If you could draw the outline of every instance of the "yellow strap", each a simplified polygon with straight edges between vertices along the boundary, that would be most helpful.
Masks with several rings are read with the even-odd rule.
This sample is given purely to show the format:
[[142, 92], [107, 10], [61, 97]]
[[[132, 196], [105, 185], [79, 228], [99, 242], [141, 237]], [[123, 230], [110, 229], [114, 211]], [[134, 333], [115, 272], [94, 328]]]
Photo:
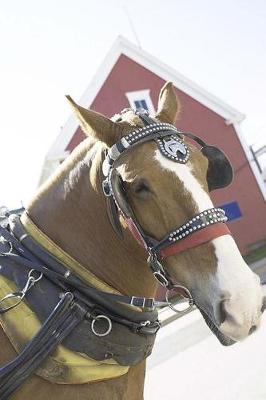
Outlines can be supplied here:
[[57, 258], [60, 262], [86, 282], [88, 284], [100, 290], [105, 291], [109, 293], [120, 294], [119, 292], [110, 286], [106, 283], [102, 281], [82, 265], [62, 249], [55, 243], [44, 233], [39, 229], [29, 217], [26, 213], [23, 213], [21, 217], [21, 222], [25, 230], [33, 239], [50, 253]]

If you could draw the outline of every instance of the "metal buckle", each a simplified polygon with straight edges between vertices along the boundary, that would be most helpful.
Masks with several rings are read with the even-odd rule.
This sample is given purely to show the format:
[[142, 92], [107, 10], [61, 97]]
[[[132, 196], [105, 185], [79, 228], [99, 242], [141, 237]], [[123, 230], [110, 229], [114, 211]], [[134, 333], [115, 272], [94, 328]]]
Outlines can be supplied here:
[[[112, 323], [110, 318], [104, 315], [99, 315], [94, 318], [93, 319], [91, 325], [91, 329], [94, 334], [99, 337], [103, 337], [107, 335], [111, 332], [112, 327]], [[105, 332], [101, 333], [96, 331], [94, 326], [97, 320], [98, 321], [102, 319], [105, 320], [108, 322], [108, 326]]]
[[140, 323], [140, 325], [144, 327], [149, 326], [151, 323], [151, 321], [147, 320]]
[[[33, 274], [36, 271], [33, 269], [31, 269], [28, 274], [28, 278], [26, 283], [23, 289], [16, 292], [10, 293], [4, 296], [0, 301], [0, 313], [3, 313], [12, 309], [20, 304], [24, 298], [26, 294], [31, 288], [37, 282], [42, 278], [43, 274], [41, 272], [40, 274], [36, 279]], [[9, 304], [10, 300], [12, 301], [12, 299], [16, 301], [12, 303], [14, 304]], [[4, 304], [7, 303], [7, 305]]]
[[169, 282], [167, 278], [160, 272], [159, 271], [155, 271], [154, 273], [153, 271], [153, 274], [156, 280], [163, 286], [167, 288], [169, 286]]
[[151, 269], [155, 278], [162, 286], [167, 287], [169, 286], [169, 282], [165, 275], [165, 272], [163, 267], [158, 258], [157, 254], [153, 252], [149, 249], [149, 256], [147, 262]]
[[5, 243], [9, 243], [7, 244], [11, 247], [10, 248], [7, 252], [2, 252], [1, 251], [0, 256], [5, 257], [12, 254], [13, 250], [13, 246], [12, 242], [8, 241], [2, 236], [1, 237], [1, 242]]
[[103, 192], [106, 197], [110, 197], [112, 194], [112, 192], [110, 184], [108, 179], [106, 179], [102, 181], [102, 186]]
[[144, 308], [145, 307], [154, 309], [155, 305], [155, 303], [154, 298], [150, 298], [140, 297], [132, 296], [131, 298], [130, 305], [137, 306], [135, 307], [140, 307]]
[[[145, 300], [147, 299], [143, 298], [134, 296], [131, 297], [130, 305], [132, 305], [138, 307], [144, 307], [145, 305]], [[139, 304], [141, 300], [142, 300], [142, 304]], [[136, 301], [137, 304], [133, 303]]]
[[140, 327], [138, 328], [138, 332], [152, 335], [155, 335], [161, 327], [161, 324], [158, 320], [153, 322], [148, 321], [144, 321], [140, 323]]

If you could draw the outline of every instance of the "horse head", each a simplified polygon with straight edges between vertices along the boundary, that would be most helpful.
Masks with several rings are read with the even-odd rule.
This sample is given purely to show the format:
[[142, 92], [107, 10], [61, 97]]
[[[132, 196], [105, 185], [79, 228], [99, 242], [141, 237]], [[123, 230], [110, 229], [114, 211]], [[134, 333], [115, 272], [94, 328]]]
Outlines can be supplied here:
[[[176, 227], [185, 227], [188, 221], [192, 221], [185, 231], [189, 235], [195, 216], [204, 215], [214, 207], [210, 195], [210, 191], [228, 185], [232, 179], [232, 172], [230, 164], [223, 153], [211, 146], [207, 146], [198, 138], [180, 133], [177, 139], [169, 143], [169, 139], [158, 139], [145, 141], [120, 154], [112, 167], [113, 175], [113, 190], [116, 190], [116, 207], [122, 209], [117, 218], [116, 225], [122, 224], [122, 232], [128, 232], [128, 224], [125, 222], [129, 207], [142, 232], [159, 243], [170, 232], [175, 232], [172, 237], [176, 237]], [[246, 338], [259, 324], [263, 306], [263, 296], [259, 277], [251, 271], [243, 259], [234, 240], [230, 234], [224, 233], [185, 250], [171, 254], [163, 260], [163, 265], [172, 282], [178, 283], [187, 288], [208, 324], [223, 344], [228, 344]], [[140, 115], [129, 109], [110, 119], [94, 111], [85, 109], [69, 99], [85, 133], [101, 143], [107, 151], [124, 137], [128, 143], [130, 133], [143, 128], [144, 122]], [[170, 124], [174, 125], [180, 111], [180, 106], [171, 82], [162, 88], [159, 98], [157, 112], [153, 119], [154, 123]], [[171, 157], [171, 153], [180, 155], [181, 162]], [[134, 240], [126, 234], [123, 241]]]

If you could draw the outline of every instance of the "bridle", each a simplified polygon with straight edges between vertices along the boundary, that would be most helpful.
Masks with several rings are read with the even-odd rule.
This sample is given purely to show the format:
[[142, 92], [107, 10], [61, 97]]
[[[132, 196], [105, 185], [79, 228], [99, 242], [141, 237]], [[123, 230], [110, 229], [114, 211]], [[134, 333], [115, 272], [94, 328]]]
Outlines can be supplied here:
[[161, 153], [175, 162], [185, 164], [189, 159], [189, 150], [182, 140], [183, 135], [196, 142], [201, 146], [201, 152], [208, 158], [209, 164], [207, 175], [209, 190], [224, 187], [230, 184], [233, 178], [233, 172], [232, 167], [228, 159], [222, 151], [216, 147], [207, 145], [203, 140], [193, 134], [180, 131], [174, 126], [168, 123], [159, 123], [150, 118], [145, 110], [135, 111], [145, 125], [122, 138], [111, 147], [106, 154], [102, 170], [105, 178], [102, 184], [104, 193], [107, 199], [110, 221], [117, 233], [121, 234], [119, 220], [120, 213], [134, 237], [148, 252], [147, 262], [156, 280], [169, 291], [174, 289], [189, 299], [190, 303], [193, 303], [192, 295], [188, 289], [181, 285], [174, 283], [162, 263], [163, 259], [167, 257], [208, 242], [220, 236], [231, 233], [225, 224], [227, 218], [223, 209], [219, 208], [207, 209], [197, 214], [180, 226], [169, 232], [160, 241], [145, 233], [137, 219], [129, 203], [122, 179], [116, 168], [117, 163], [121, 156], [128, 152], [133, 148], [151, 140], [155, 140]]

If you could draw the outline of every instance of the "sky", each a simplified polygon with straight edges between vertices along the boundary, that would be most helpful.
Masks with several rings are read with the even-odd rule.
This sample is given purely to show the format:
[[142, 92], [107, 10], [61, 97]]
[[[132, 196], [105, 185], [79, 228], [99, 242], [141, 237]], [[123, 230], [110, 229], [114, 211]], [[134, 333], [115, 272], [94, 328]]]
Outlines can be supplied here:
[[37, 187], [45, 156], [71, 112], [64, 95], [71, 94], [74, 99], [79, 99], [85, 90], [114, 41], [119, 34], [136, 44], [136, 38], [129, 22], [128, 15], [132, 21], [142, 48], [247, 116], [241, 128], [248, 143], [256, 149], [266, 143], [266, 2], [262, 0], [156, 0], [129, 1], [121, 0], [42, 0], [0, 0], [0, 187], [0, 204], [12, 208], [19, 207], [22, 201], [25, 206]]

